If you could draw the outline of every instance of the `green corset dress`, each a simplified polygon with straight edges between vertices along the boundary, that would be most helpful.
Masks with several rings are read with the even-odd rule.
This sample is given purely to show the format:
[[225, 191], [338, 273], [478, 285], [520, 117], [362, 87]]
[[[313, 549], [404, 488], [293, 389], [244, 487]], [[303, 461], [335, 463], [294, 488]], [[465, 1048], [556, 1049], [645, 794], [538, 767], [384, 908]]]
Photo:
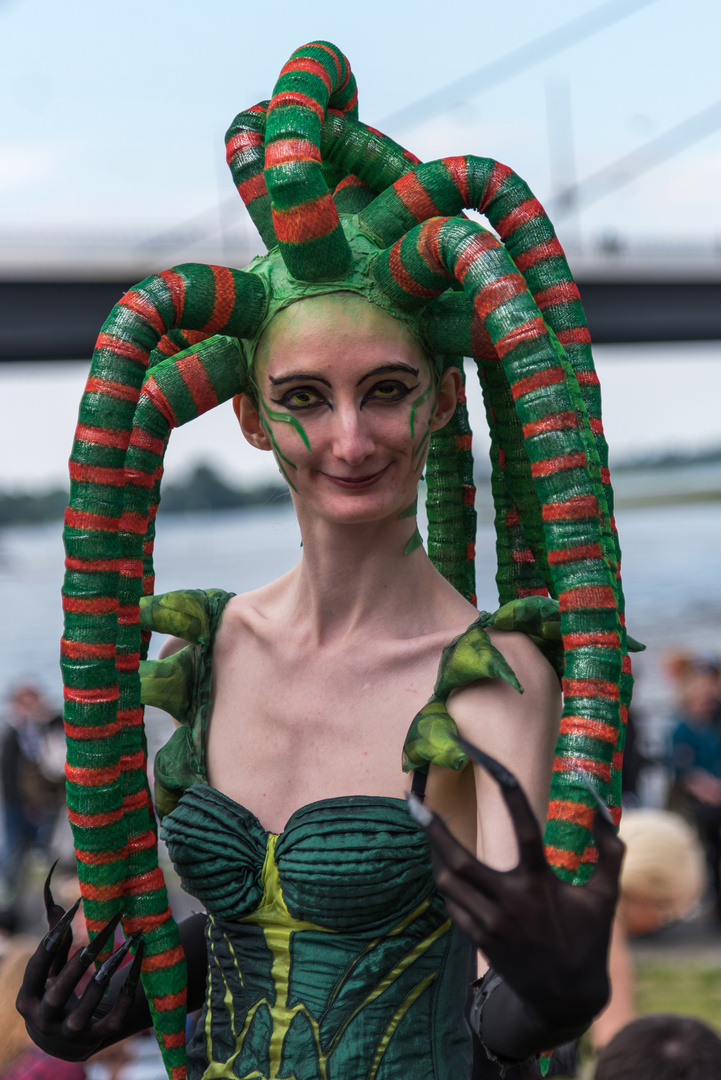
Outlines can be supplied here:
[[[462, 1080], [471, 1074], [471, 1042], [463, 1012], [467, 993], [470, 946], [446, 917], [443, 901], [434, 886], [427, 843], [399, 798], [357, 796], [320, 800], [296, 810], [280, 835], [266, 832], [252, 813], [207, 783], [203, 746], [209, 707], [213, 636], [230, 595], [216, 590], [167, 594], [147, 599], [142, 616], [145, 627], [180, 634], [192, 644], [167, 660], [142, 664], [143, 700], [172, 711], [181, 725], [156, 759], [156, 800], [163, 817], [162, 832], [184, 889], [199, 899], [208, 911], [207, 939], [209, 968], [205, 1006], [188, 1051], [190, 1080], [214, 1077], [319, 1080]], [[445, 650], [434, 695], [413, 722], [404, 750], [404, 767], [424, 771], [432, 762], [460, 769], [466, 761], [452, 737], [456, 727], [444, 706], [451, 689], [482, 677], [503, 677], [517, 686], [514, 675], [482, 629], [486, 624], [526, 630], [554, 660], [559, 620], [554, 602], [532, 598], [480, 618]]]

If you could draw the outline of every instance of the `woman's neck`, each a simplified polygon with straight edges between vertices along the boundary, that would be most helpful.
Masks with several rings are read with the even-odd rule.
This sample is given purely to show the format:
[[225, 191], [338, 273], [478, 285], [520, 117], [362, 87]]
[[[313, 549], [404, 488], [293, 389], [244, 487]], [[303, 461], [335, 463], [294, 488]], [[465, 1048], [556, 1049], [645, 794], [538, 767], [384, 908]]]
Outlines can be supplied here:
[[303, 539], [303, 557], [293, 577], [290, 598], [294, 619], [303, 621], [320, 645], [340, 640], [362, 631], [370, 634], [387, 632], [399, 636], [411, 636], [439, 628], [446, 613], [460, 598], [436, 571], [422, 546], [405, 555], [405, 549], [415, 532], [415, 517], [351, 525], [340, 525], [315, 518], [304, 521], [302, 511], [299, 517]]

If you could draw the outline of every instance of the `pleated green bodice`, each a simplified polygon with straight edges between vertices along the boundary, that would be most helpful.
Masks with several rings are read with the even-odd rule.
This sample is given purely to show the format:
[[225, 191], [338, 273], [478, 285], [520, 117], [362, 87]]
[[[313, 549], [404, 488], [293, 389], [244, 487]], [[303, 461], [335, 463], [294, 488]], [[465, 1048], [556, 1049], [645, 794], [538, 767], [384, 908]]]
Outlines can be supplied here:
[[[213, 589], [148, 598], [142, 616], [146, 627], [183, 634], [192, 644], [166, 660], [142, 664], [143, 700], [170, 710], [182, 724], [156, 758], [156, 803], [163, 816], [162, 832], [183, 887], [206, 907], [209, 971], [204, 1009], [189, 1048], [189, 1080], [216, 1077], [274, 1080], [468, 1080], [471, 1068], [471, 1042], [464, 1016], [471, 948], [446, 916], [442, 897], [435, 891], [427, 842], [400, 799], [354, 795], [315, 802], [296, 810], [280, 835], [266, 832], [252, 813], [208, 784], [205, 769], [205, 734], [209, 707], [214, 633], [230, 595]], [[480, 618], [445, 650], [434, 694], [414, 720], [404, 747], [404, 768], [425, 770], [430, 763], [461, 769], [466, 759], [453, 737], [456, 728], [444, 705], [452, 689], [484, 677], [501, 677], [518, 686], [514, 674], [487, 637], [485, 625], [525, 630], [552, 658], [558, 641], [557, 605], [535, 598]]]
[[470, 1068], [469, 1036], [463, 1017], [470, 954], [468, 945], [449, 922], [432, 879], [427, 845], [401, 800], [359, 796], [320, 801], [297, 810], [281, 835], [266, 833], [254, 815], [208, 785], [191, 787], [162, 826], [183, 887], [204, 903], [208, 911], [209, 978], [204, 1012], [189, 1048], [189, 1077], [295, 1078], [299, 1080], [382, 1080], [468, 1077]]

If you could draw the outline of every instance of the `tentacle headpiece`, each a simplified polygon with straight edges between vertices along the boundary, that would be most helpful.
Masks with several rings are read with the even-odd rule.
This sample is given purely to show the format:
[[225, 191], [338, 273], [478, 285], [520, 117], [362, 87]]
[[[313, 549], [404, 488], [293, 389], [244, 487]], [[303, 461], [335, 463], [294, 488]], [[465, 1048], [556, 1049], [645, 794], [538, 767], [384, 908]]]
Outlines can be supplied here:
[[[594, 804], [585, 782], [588, 778], [618, 818], [620, 811], [620, 759], [631, 686], [616, 536], [598, 387], [579, 295], [550, 222], [526, 185], [509, 169], [489, 159], [459, 156], [425, 164], [358, 119], [355, 81], [343, 53], [324, 41], [297, 49], [282, 71], [271, 100], [238, 115], [227, 135], [227, 156], [235, 183], [270, 252], [243, 271], [199, 265], [180, 266], [142, 281], [124, 296], [101, 329], [83, 402], [71, 462], [71, 498], [66, 519], [65, 633], [62, 644], [68, 748], [68, 801], [90, 934], [124, 905], [124, 930], [145, 932], [143, 979], [170, 1077], [184, 1077], [184, 962], [157, 861], [156, 825], [148, 788], [138, 669], [149, 638], [138, 621], [141, 595], [153, 593], [153, 537], [163, 456], [170, 430], [244, 389], [260, 333], [279, 309], [306, 296], [350, 289], [410, 324], [440, 365], [464, 355], [476, 358], [491, 432], [500, 601], [549, 595], [558, 602], [565, 657], [563, 719], [557, 749], [546, 838], [548, 856], [558, 873], [577, 882], [586, 879], [595, 856], [590, 833]], [[427, 467], [430, 556], [444, 575], [469, 599], [474, 598], [475, 513], [470, 429], [463, 395], [451, 424], [431, 437]], [[501, 240], [460, 214], [466, 207], [485, 213]]]

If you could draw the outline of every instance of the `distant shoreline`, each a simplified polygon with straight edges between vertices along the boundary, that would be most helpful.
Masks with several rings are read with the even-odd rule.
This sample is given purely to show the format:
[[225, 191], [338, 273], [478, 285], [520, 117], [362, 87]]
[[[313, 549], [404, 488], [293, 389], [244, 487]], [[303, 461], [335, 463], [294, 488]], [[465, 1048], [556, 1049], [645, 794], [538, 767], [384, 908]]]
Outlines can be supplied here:
[[[207, 465], [199, 465], [184, 484], [167, 483], [163, 486], [158, 512], [159, 516], [252, 508], [278, 503], [289, 497], [285, 484], [275, 483], [246, 487], [231, 487]], [[47, 492], [36, 493], [0, 491], [0, 526], [37, 524], [61, 519], [68, 502], [68, 490], [55, 489]]]
[[615, 508], [630, 509], [673, 505], [678, 504], [703, 503], [721, 501], [721, 488], [715, 490], [650, 494], [643, 496], [616, 496], [615, 501]]
[[[615, 503], [618, 508], [641, 508], [679, 504], [715, 502], [721, 500], [721, 446], [693, 455], [676, 453], [655, 457], [623, 461], [614, 465], [613, 474], [616, 479]], [[288, 499], [289, 494], [285, 484], [273, 483], [248, 487], [235, 487], [228, 484], [208, 465], [199, 465], [184, 484], [164, 484], [158, 513], [161, 518], [168, 515], [244, 509], [273, 505]], [[68, 492], [57, 488], [50, 491], [38, 493], [0, 491], [0, 528], [5, 526], [38, 524], [61, 519], [68, 501]], [[689, 486], [685, 482], [687, 470], [691, 474], [695, 468], [706, 482]], [[492, 510], [489, 491], [487, 500], [481, 494], [478, 501], [479, 514]], [[475, 478], [481, 493], [488, 484], [489, 475], [481, 473]], [[655, 490], [648, 490], [645, 478], [653, 475]], [[707, 468], [719, 463], [719, 474]]]

